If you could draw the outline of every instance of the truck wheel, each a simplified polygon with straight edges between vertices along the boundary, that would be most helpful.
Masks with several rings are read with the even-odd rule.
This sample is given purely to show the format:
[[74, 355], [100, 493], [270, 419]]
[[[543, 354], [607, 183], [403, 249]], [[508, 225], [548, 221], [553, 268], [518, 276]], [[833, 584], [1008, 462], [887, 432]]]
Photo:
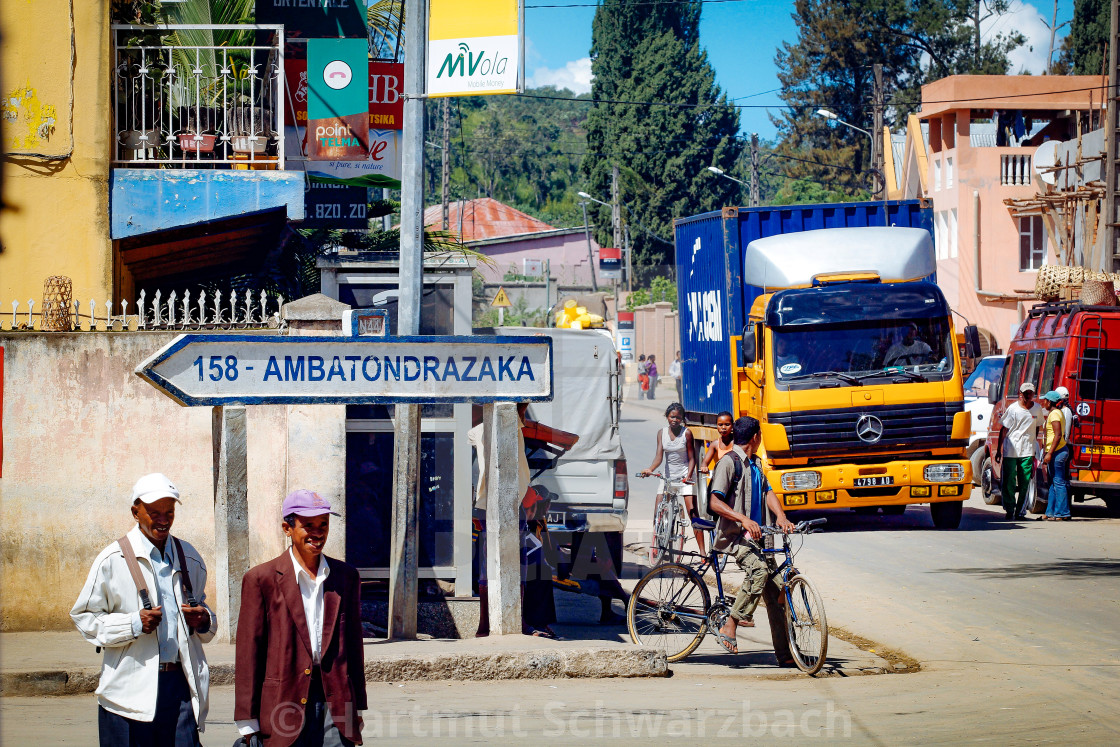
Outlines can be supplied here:
[[986, 449], [982, 444], [971, 454], [970, 459], [972, 468], [973, 480], [973, 484], [982, 488], [982, 478], [986, 456]]
[[1120, 494], [1115, 493], [1103, 497], [1109, 514], [1115, 517], [1120, 517]]
[[936, 502], [930, 504], [930, 513], [935, 527], [939, 529], [958, 529], [963, 511], [963, 501], [950, 501], [948, 502]]
[[903, 515], [907, 507], [906, 505], [889, 505], [881, 507], [884, 515], [895, 516]]
[[990, 457], [985, 455], [982, 464], [980, 475], [980, 485], [984, 502], [988, 505], [999, 505], [1002, 501], [1002, 496], [998, 488], [995, 484], [994, 473]]

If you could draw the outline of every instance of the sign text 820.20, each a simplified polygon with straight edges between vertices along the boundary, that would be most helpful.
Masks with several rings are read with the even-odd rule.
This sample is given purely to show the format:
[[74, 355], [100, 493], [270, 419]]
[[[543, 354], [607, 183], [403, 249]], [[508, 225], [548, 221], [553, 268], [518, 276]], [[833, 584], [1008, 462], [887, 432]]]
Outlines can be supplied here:
[[[234, 356], [225, 356], [224, 362], [222, 356], [215, 355], [209, 357], [209, 363], [207, 367], [210, 380], [219, 381], [224, 378], [230, 381], [236, 380], [238, 376], [238, 359]], [[204, 370], [204, 358], [200, 356], [191, 364], [198, 368], [198, 380], [203, 382]]]

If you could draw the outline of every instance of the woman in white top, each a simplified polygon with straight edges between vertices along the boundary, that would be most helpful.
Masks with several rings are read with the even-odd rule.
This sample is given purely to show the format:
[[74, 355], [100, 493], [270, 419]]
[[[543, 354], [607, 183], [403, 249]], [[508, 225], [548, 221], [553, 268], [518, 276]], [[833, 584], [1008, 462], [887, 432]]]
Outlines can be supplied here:
[[[679, 403], [671, 403], [666, 411], [667, 427], [659, 430], [656, 439], [656, 452], [652, 465], [639, 473], [643, 477], [648, 476], [664, 463], [665, 469], [663, 473], [669, 482], [682, 482], [680, 493], [683, 497], [690, 518], [696, 516], [694, 493], [695, 469], [695, 450], [692, 433], [683, 426], [685, 413], [683, 406]], [[655, 501], [654, 517], [664, 496], [666, 480], [662, 478]], [[694, 530], [697, 543], [702, 554], [705, 550], [702, 530]]]

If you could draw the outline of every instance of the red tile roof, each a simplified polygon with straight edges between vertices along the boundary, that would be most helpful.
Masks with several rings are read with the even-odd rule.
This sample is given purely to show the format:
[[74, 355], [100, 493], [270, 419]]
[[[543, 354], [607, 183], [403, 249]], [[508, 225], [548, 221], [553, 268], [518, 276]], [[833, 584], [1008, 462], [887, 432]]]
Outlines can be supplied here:
[[[458, 234], [460, 225], [460, 207], [462, 210], [462, 242], [469, 242], [477, 240], [554, 230], [553, 226], [491, 198], [479, 198], [460, 202], [451, 202], [449, 206], [449, 233]], [[426, 209], [424, 213], [424, 223], [426, 227], [433, 227], [438, 229], [442, 227], [442, 205], [436, 205]]]

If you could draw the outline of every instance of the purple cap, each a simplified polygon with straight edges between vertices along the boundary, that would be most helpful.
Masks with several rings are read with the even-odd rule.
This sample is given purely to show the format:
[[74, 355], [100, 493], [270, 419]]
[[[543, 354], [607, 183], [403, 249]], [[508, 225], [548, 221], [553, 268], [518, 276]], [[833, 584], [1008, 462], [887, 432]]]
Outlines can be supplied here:
[[288, 516], [292, 514], [304, 517], [319, 516], [327, 513], [337, 516], [341, 516], [336, 512], [332, 511], [330, 502], [315, 492], [305, 489], [298, 489], [289, 494], [283, 502], [281, 516]]

